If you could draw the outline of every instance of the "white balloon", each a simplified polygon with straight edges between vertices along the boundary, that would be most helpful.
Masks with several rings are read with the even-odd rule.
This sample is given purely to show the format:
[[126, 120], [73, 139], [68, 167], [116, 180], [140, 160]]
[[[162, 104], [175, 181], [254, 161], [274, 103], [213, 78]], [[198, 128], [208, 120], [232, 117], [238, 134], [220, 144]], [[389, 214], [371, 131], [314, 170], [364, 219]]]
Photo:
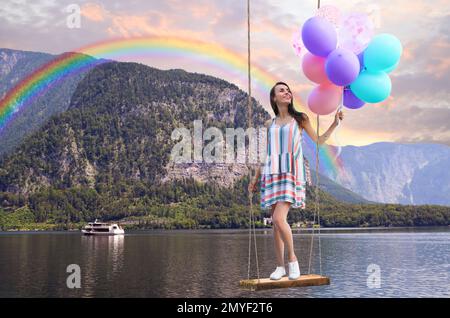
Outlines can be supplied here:
[[345, 48], [357, 54], [361, 53], [367, 47], [373, 36], [374, 30], [374, 26], [371, 20], [367, 14], [361, 13], [349, 13], [342, 19], [341, 24], [338, 30], [338, 46]]
[[341, 13], [340, 9], [332, 5], [324, 5], [317, 10], [316, 16], [322, 17], [323, 18], [327, 20], [331, 23], [336, 27], [340, 26], [341, 17]]

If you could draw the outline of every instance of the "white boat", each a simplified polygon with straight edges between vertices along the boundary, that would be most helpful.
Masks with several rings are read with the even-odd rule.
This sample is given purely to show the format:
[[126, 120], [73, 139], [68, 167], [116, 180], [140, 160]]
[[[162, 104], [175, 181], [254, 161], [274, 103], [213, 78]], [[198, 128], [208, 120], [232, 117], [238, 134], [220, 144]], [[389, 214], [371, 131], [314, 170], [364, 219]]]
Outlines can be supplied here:
[[119, 225], [115, 223], [108, 223], [98, 222], [97, 219], [93, 222], [91, 222], [86, 225], [82, 231], [83, 234], [88, 235], [123, 235], [124, 233], [124, 229]]

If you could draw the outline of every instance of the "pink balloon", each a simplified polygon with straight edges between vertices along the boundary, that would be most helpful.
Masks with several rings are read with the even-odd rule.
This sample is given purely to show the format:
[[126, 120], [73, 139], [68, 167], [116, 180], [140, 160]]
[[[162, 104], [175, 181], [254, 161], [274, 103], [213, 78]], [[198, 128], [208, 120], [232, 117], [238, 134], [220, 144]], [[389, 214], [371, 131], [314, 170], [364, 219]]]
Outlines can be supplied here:
[[327, 20], [335, 26], [338, 27], [340, 23], [341, 18], [341, 14], [340, 10], [336, 7], [332, 5], [324, 5], [317, 10], [316, 16], [322, 17], [323, 18]]
[[305, 75], [308, 79], [318, 84], [327, 83], [331, 84], [326, 74], [325, 67], [325, 63], [326, 59], [312, 54], [307, 52], [303, 58], [302, 64], [302, 68]]
[[372, 38], [374, 30], [374, 26], [367, 14], [361, 13], [350, 13], [342, 19], [340, 28], [338, 30], [338, 46], [349, 50], [357, 54], [363, 51], [367, 47], [369, 43]]
[[308, 97], [308, 106], [311, 111], [316, 114], [321, 115], [327, 115], [331, 113], [336, 110], [341, 101], [343, 91], [342, 87], [337, 86], [333, 84], [321, 84], [312, 90]]

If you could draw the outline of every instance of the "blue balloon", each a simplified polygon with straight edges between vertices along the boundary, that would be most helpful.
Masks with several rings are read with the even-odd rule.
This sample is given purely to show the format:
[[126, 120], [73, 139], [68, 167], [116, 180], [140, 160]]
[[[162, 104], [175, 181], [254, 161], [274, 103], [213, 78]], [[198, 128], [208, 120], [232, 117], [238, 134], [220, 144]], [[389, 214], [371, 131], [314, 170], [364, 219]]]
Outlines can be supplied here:
[[364, 52], [364, 64], [367, 69], [371, 71], [382, 71], [388, 69], [392, 67], [399, 62], [402, 51], [402, 46], [399, 40], [394, 36], [390, 34], [380, 34], [373, 38]]
[[357, 98], [368, 103], [376, 103], [380, 102], [384, 100], [390, 95], [392, 86], [391, 81], [388, 75], [384, 72], [372, 72], [368, 70], [363, 70], [358, 77], [350, 86], [351, 90]]
[[360, 65], [360, 72], [365, 68], [364, 63], [364, 51], [362, 52], [357, 55]]

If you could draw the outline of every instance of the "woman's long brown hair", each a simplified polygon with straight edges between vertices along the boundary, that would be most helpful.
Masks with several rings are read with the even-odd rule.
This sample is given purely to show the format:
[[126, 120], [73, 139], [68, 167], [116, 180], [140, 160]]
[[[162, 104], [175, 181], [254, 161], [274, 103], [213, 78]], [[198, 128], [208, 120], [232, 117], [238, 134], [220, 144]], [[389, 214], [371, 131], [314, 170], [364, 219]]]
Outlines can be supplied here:
[[[307, 116], [306, 113], [300, 112], [296, 110], [295, 109], [293, 105], [294, 101], [293, 100], [293, 95], [290, 104], [289, 102], [288, 109], [288, 113], [295, 118], [295, 119], [298, 123], [300, 127], [302, 127], [302, 123], [306, 120]], [[274, 102], [275, 93], [275, 89], [277, 85], [285, 85], [289, 90], [292, 93], [288, 85], [284, 82], [278, 82], [271, 88], [270, 93], [270, 103], [273, 110], [276, 116], [278, 116], [279, 112], [278, 107], [275, 101]]]

